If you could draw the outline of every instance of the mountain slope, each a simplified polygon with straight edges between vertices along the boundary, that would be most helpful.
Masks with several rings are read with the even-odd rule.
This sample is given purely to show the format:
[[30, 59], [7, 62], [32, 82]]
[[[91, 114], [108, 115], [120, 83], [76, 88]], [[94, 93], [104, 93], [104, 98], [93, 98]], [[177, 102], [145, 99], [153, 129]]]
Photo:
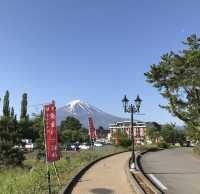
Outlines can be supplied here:
[[100, 126], [102, 126], [106, 128], [112, 123], [117, 121], [121, 121], [125, 120], [125, 119], [109, 114], [87, 103], [83, 102], [79, 100], [75, 100], [64, 106], [62, 107], [57, 109], [57, 120], [58, 126], [62, 120], [69, 116], [72, 116], [76, 118], [81, 122], [84, 127], [88, 127], [88, 116], [91, 115], [94, 121], [94, 124], [97, 129]]

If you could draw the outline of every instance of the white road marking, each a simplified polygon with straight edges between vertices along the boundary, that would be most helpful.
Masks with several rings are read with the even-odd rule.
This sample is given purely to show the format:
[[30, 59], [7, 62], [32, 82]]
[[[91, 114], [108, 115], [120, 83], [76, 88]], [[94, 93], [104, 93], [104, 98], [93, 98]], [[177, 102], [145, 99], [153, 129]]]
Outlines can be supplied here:
[[162, 184], [153, 174], [148, 174], [149, 178], [162, 190], [167, 190], [167, 187]]

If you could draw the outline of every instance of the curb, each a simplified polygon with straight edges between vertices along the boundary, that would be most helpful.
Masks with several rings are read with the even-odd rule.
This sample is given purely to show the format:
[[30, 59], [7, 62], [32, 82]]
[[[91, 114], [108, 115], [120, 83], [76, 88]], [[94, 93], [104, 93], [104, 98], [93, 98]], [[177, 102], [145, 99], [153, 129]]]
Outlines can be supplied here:
[[147, 180], [155, 187], [157, 191], [156, 193], [159, 194], [165, 194], [165, 192], [151, 179], [150, 178], [148, 175], [148, 174], [145, 173], [141, 164], [141, 160], [142, 156], [143, 155], [149, 152], [155, 152], [163, 150], [164, 149], [159, 149], [151, 150], [152, 149], [145, 151], [141, 153], [138, 155], [137, 154], [136, 160], [137, 166], [140, 171]]
[[84, 167], [80, 170], [76, 174], [73, 178], [69, 180], [67, 184], [59, 193], [60, 194], [71, 194], [72, 191], [75, 186], [81, 177], [84, 175], [86, 171], [96, 163], [99, 161], [112, 156], [123, 153], [128, 152], [130, 151], [122, 151], [120, 152], [114, 153], [106, 155], [102, 157], [98, 158], [95, 160], [91, 162]]
[[137, 194], [145, 194], [145, 193], [139, 184], [136, 179], [130, 171], [129, 167], [130, 159], [128, 159], [125, 166], [125, 171], [129, 182], [131, 186], [133, 191]]

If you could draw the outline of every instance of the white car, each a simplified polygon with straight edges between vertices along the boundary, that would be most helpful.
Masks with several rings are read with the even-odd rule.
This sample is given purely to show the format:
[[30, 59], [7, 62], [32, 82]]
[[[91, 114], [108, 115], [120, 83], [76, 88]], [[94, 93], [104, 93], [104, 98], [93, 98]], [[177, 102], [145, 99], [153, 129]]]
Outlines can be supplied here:
[[98, 147], [102, 147], [104, 145], [98, 142], [94, 142], [94, 146]]
[[87, 150], [91, 147], [90, 146], [86, 144], [83, 144], [79, 145], [79, 148], [83, 150]]

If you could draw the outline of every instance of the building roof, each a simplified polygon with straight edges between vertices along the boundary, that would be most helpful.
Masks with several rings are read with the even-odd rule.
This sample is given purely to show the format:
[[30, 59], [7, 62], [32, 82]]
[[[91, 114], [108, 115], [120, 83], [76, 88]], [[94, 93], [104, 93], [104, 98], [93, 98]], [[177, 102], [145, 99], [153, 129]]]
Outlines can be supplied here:
[[[116, 122], [112, 124], [111, 123], [109, 128], [117, 127], [124, 126], [129, 126], [131, 122], [132, 121], [125, 121], [121, 122]], [[138, 121], [134, 121], [134, 125], [137, 126], [141, 126], [146, 127], [146, 124], [144, 122]]]

